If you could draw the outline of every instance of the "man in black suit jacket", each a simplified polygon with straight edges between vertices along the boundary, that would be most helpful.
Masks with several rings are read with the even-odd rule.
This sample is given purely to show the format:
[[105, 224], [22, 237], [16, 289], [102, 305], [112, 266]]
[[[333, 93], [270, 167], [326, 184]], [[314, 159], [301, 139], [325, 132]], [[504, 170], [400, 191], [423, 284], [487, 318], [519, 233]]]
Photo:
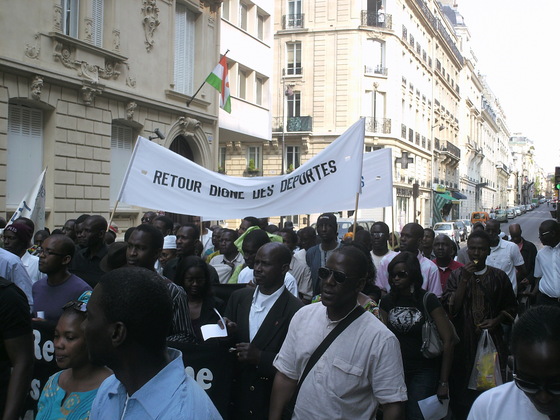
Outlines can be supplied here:
[[270, 395], [276, 370], [271, 364], [280, 349], [286, 336], [291, 318], [303, 306], [301, 301], [293, 296], [284, 286], [284, 277], [289, 268], [292, 253], [285, 245], [275, 242], [264, 244], [257, 252], [254, 265], [254, 279], [257, 287], [238, 290], [232, 294], [225, 312], [225, 318], [231, 340], [236, 349], [237, 361], [235, 370], [230, 411], [232, 419], [268, 419]]

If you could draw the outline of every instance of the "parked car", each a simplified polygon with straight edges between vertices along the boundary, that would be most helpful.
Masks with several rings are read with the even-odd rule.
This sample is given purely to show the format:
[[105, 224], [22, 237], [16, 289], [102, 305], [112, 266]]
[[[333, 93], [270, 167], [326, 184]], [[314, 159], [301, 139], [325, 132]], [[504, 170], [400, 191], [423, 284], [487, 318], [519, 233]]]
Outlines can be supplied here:
[[503, 209], [498, 209], [496, 212], [496, 220], [500, 222], [508, 222], [508, 218], [507, 211]]
[[521, 210], [519, 206], [515, 207], [514, 208], [514, 209], [516, 216], [520, 216], [522, 214]]
[[516, 217], [516, 213], [514, 209], [515, 208], [508, 208], [506, 211], [508, 220], [509, 219], [514, 219]]
[[459, 228], [455, 222], [440, 222], [435, 224], [433, 228], [436, 235], [443, 234], [447, 236], [454, 241], [458, 246], [460, 238]]
[[[338, 218], [337, 222], [338, 226], [338, 239], [342, 239], [354, 222], [354, 218]], [[363, 227], [365, 230], [370, 231], [375, 221], [371, 219], [358, 219], [357, 221], [358, 225]], [[311, 226], [316, 229], [316, 223], [313, 223]]]
[[454, 220], [453, 222], [456, 224], [459, 230], [460, 241], [466, 241], [468, 235], [466, 226], [465, 225], [462, 220]]

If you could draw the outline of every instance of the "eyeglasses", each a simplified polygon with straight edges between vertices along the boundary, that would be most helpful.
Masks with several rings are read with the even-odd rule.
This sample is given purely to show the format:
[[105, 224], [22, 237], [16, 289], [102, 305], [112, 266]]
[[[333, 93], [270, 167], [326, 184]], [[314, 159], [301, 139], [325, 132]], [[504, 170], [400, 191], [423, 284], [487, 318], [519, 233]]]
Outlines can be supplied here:
[[341, 284], [345, 282], [348, 278], [349, 279], [353, 277], [348, 277], [345, 273], [338, 271], [325, 267], [321, 267], [318, 271], [318, 277], [322, 280], [326, 280], [332, 276], [333, 276], [334, 279], [336, 283]]
[[543, 232], [542, 234], [539, 234], [539, 238], [541, 238], [547, 235], [549, 235], [553, 233], [550, 231], [545, 231], [547, 232]]
[[141, 220], [142, 223], [148, 222], [151, 223], [154, 217], [142, 217]]
[[517, 387], [524, 392], [530, 394], [535, 394], [539, 392], [539, 391], [543, 391], [553, 395], [560, 395], [560, 382], [550, 383], [543, 385], [532, 382], [519, 378], [515, 372], [513, 376], [514, 381]]
[[45, 248], [39, 247], [37, 250], [38, 255], [44, 254], [47, 257], [51, 255], [53, 255], [62, 257], [67, 256], [64, 254], [55, 252]]
[[400, 271], [395, 273], [394, 273], [390, 276], [393, 278], [408, 278], [408, 272], [406, 271]]
[[76, 301], [70, 301], [64, 305], [62, 309], [65, 310], [69, 308], [72, 308], [80, 312], [87, 312], [87, 304], [86, 302]]
[[386, 235], [382, 232], [375, 232], [371, 234], [373, 238], [382, 238]]

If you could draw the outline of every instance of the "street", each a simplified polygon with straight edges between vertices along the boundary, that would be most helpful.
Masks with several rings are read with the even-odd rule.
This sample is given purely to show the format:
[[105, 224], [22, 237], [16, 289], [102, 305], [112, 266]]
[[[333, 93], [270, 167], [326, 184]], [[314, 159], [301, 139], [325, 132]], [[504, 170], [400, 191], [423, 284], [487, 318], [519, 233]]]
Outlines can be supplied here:
[[552, 205], [548, 208], [546, 204], [542, 204], [533, 210], [519, 216], [514, 219], [509, 219], [507, 223], [501, 223], [501, 230], [509, 236], [509, 225], [513, 223], [517, 223], [521, 226], [522, 232], [522, 236], [527, 240], [534, 243], [539, 251], [543, 246], [538, 237], [539, 233], [539, 227], [542, 222], [547, 219], [551, 219], [550, 210], [552, 210]]

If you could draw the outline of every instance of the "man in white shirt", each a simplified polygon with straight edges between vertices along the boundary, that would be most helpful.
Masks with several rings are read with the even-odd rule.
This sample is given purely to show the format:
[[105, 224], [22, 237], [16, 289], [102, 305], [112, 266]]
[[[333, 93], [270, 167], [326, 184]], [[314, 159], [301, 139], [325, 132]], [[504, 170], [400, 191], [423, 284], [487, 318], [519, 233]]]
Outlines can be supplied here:
[[220, 283], [225, 284], [229, 282], [233, 283], [237, 283], [237, 278], [244, 263], [243, 257], [237, 248], [235, 242], [238, 238], [238, 234], [236, 231], [229, 229], [224, 229], [221, 231], [220, 242], [220, 254], [211, 259], [210, 265], [214, 267], [218, 274]]
[[560, 308], [545, 305], [534, 307], [525, 312], [514, 325], [512, 336], [512, 350], [515, 362], [514, 367], [514, 381], [501, 385], [483, 393], [474, 403], [468, 416], [468, 420], [508, 420], [512, 419], [545, 420], [560, 418]]
[[269, 403], [273, 381], [276, 371], [272, 363], [286, 336], [291, 318], [302, 305], [301, 301], [287, 291], [284, 285], [284, 278], [289, 268], [292, 252], [284, 245], [277, 242], [270, 242], [259, 248], [254, 260], [254, 277], [256, 289], [246, 288], [235, 291], [229, 299], [224, 318], [228, 328], [229, 335], [235, 348], [238, 362], [235, 370], [231, 401], [234, 406], [232, 418], [246, 419], [251, 418], [266, 418], [269, 408]]
[[[420, 263], [422, 274], [424, 281], [422, 288], [434, 294], [438, 297], [441, 297], [442, 293], [439, 270], [435, 263], [423, 256], [419, 249], [424, 236], [424, 229], [417, 223], [408, 223], [401, 229], [400, 244], [400, 252], [407, 251], [416, 254]], [[376, 285], [387, 292], [390, 290], [388, 278], [388, 273], [387, 269], [390, 262], [398, 253], [390, 253], [381, 260], [377, 274]]]
[[492, 250], [486, 261], [486, 265], [503, 270], [508, 276], [512, 285], [515, 294], [517, 295], [517, 289], [518, 277], [520, 281], [525, 277], [524, 261], [518, 246], [514, 243], [501, 239], [499, 235], [501, 231], [500, 226], [500, 222], [494, 219], [487, 220], [485, 230], [491, 238], [490, 246]]
[[553, 220], [547, 220], [542, 222], [539, 228], [539, 237], [544, 247], [538, 253], [536, 258], [534, 274], [536, 281], [536, 285], [534, 292], [537, 296], [537, 305], [549, 304], [548, 305], [560, 306], [560, 224]]

